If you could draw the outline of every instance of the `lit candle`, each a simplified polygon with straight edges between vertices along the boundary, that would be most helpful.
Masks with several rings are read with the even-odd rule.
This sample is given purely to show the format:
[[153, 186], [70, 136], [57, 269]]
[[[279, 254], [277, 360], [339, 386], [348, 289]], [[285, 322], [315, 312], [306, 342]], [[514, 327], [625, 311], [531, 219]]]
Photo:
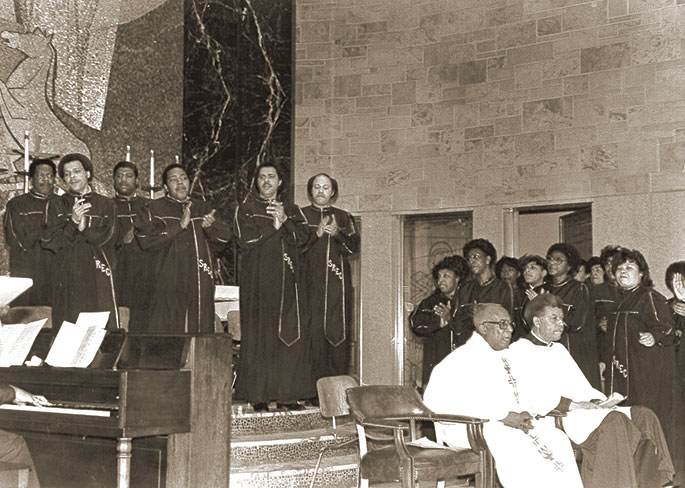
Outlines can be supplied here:
[[175, 156], [175, 163], [180, 165], [180, 157], [177, 153]]
[[126, 147], [126, 154], [125, 161], [130, 162], [131, 160], [131, 147], [132, 146], [128, 145]]
[[[154, 164], [155, 166], [154, 154], [154, 150], [151, 150], [150, 153], [150, 187], [154, 187], [155, 181], [155, 175], [154, 170], [155, 172]], [[155, 191], [151, 189], [151, 192]]]

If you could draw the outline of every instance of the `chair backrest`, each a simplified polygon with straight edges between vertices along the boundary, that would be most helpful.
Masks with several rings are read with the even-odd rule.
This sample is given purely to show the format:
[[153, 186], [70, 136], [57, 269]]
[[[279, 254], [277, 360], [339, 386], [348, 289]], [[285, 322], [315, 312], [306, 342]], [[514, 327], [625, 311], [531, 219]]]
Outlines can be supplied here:
[[19, 306], [9, 308], [0, 318], [3, 323], [11, 324], [22, 323], [27, 323], [46, 318], [48, 319], [43, 328], [52, 328], [52, 310], [50, 306]]
[[430, 418], [433, 412], [425, 406], [418, 392], [412, 386], [386, 385], [369, 385], [352, 388], [347, 391], [347, 400], [352, 414], [357, 422], [363, 424], [374, 419], [406, 418], [411, 416]]
[[326, 418], [333, 418], [350, 414], [350, 412], [346, 397], [346, 391], [350, 388], [358, 386], [359, 382], [351, 376], [344, 375], [319, 378], [317, 382], [317, 390], [321, 415]]

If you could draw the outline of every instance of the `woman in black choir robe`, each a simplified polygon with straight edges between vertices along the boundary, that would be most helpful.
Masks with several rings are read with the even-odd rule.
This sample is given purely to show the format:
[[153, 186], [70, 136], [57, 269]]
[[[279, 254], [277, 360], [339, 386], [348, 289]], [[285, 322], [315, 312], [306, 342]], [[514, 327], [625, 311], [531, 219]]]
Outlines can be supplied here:
[[240, 288], [241, 343], [235, 397], [251, 402], [256, 411], [267, 411], [269, 401], [276, 400], [283, 408], [299, 409], [298, 400], [315, 397], [315, 385], [311, 370], [311, 340], [303, 268], [300, 257], [301, 248], [308, 240], [310, 231], [300, 207], [277, 199], [282, 180], [275, 166], [267, 164], [259, 167], [256, 182], [257, 192], [250, 192], [245, 200], [236, 210], [234, 235], [242, 250], [239, 280]]
[[347, 374], [350, 352], [349, 348], [354, 291], [352, 287], [348, 257], [357, 253], [359, 249], [359, 236], [356, 232], [352, 216], [343, 210], [332, 206], [338, 194], [337, 181], [326, 174], [320, 174], [310, 178], [307, 185], [309, 197], [313, 204], [302, 209], [309, 226], [311, 235], [305, 250], [307, 292], [311, 315], [312, 357], [314, 379], [329, 376]]
[[29, 168], [29, 175], [33, 188], [27, 193], [14, 197], [7, 203], [4, 221], [5, 237], [9, 250], [9, 276], [30, 278], [34, 281], [32, 287], [14, 300], [12, 306], [33, 306], [50, 305], [53, 283], [54, 252], [40, 246], [40, 240], [46, 223], [48, 202], [57, 196], [53, 194], [54, 180], [56, 169], [55, 164], [49, 159], [34, 159]]
[[[594, 313], [597, 330], [597, 334], [599, 357], [605, 368], [611, 362], [610, 355], [610, 342], [607, 334], [608, 320], [611, 315], [616, 309], [621, 295], [619, 287], [615, 279], [612, 268], [612, 262], [613, 256], [621, 250], [618, 246], [605, 246], [602, 250], [599, 259], [599, 263], [592, 265], [592, 284], [589, 286], [595, 309]], [[595, 284], [595, 278], [601, 270], [601, 282]], [[590, 260], [591, 264], [595, 258]]]
[[155, 284], [150, 304], [149, 323], [135, 323], [140, 331], [162, 333], [214, 333], [214, 292], [215, 288], [213, 258], [208, 242], [227, 243], [230, 238], [230, 228], [215, 216], [215, 212], [207, 202], [189, 197], [190, 181], [184, 168], [177, 164], [168, 165], [163, 174], [163, 180], [167, 195], [163, 198], [149, 201], [136, 218], [137, 238], [143, 250], [158, 251], [158, 269], [155, 275]]
[[530, 332], [531, 328], [526, 322], [523, 314], [528, 303], [539, 294], [547, 292], [545, 288], [547, 273], [547, 264], [545, 259], [538, 255], [526, 254], [519, 259], [520, 266], [522, 271], [520, 282], [522, 284], [518, 289], [519, 291], [516, 298], [519, 314], [518, 318], [526, 335]]
[[594, 313], [594, 304], [587, 285], [574, 279], [571, 274], [572, 270], [576, 269], [580, 260], [580, 256], [576, 248], [569, 244], [563, 243], [555, 243], [547, 250], [547, 264], [548, 274], [551, 280], [546, 287], [549, 292], [558, 296], [562, 299], [564, 306], [564, 318], [567, 326], [560, 341], [567, 349], [593, 387], [597, 389], [601, 388], [599, 373], [599, 361], [595, 320]]
[[93, 192], [88, 184], [93, 174], [92, 162], [84, 155], [76, 153], [64, 156], [59, 164], [58, 171], [68, 188], [68, 193], [49, 201], [46, 232], [41, 245], [56, 252], [55, 281], [52, 300], [53, 331], [57, 333], [64, 319], [73, 323], [81, 312], [110, 312], [107, 328], [119, 328], [119, 320], [114, 288], [114, 244], [116, 232], [116, 207], [111, 199]]
[[626, 405], [641, 405], [651, 408], [660, 419], [676, 470], [676, 485], [683, 482], [683, 471], [685, 467], [683, 445], [683, 413], [676, 354], [677, 335], [672, 311], [663, 295], [654, 290], [647, 263], [642, 254], [636, 250], [621, 249], [614, 257], [612, 263], [617, 282], [621, 289], [621, 296], [615, 312], [610, 316], [607, 334], [610, 339], [611, 351], [611, 364], [607, 365], [607, 394], [617, 392], [627, 397]]

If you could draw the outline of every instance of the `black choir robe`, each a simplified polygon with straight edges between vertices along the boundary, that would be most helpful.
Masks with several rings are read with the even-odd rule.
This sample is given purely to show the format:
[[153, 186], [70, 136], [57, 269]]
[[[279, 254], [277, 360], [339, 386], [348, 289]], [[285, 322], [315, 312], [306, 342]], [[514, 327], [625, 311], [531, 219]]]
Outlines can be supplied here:
[[618, 286], [606, 281], [598, 285], [590, 285], [589, 287], [594, 304], [594, 313], [597, 332], [599, 359], [608, 365], [611, 359], [606, 357], [610, 353], [611, 349], [609, 338], [606, 332], [601, 329], [600, 324], [604, 321], [608, 328], [608, 320], [611, 315], [616, 309], [620, 300], [621, 294]]
[[[433, 368], [449, 354], [457, 344], [464, 343], [458, 338], [461, 332], [457, 318], [459, 309], [458, 290], [455, 290], [454, 296], [450, 298], [441, 292], [440, 289], [436, 289], [431, 295], [422, 300], [416, 309], [411, 313], [409, 320], [412, 330], [416, 335], [424, 337], [423, 348], [422, 377], [422, 387], [426, 387]], [[440, 327], [441, 321], [440, 317], [434, 313], [433, 308], [439, 304], [447, 304], [451, 312], [449, 319], [444, 327]]]
[[[606, 380], [607, 393], [619, 392], [627, 397], [626, 405], [643, 405], [652, 409], [660, 419], [677, 472], [682, 476], [685, 463], [683, 447], [684, 431], [682, 419], [683, 411], [675, 345], [677, 341], [673, 313], [666, 300], [661, 294], [650, 288], [639, 286], [631, 290], [621, 292], [621, 297], [615, 312], [610, 315], [608, 332], [611, 348], [611, 363], [606, 365], [608, 374]], [[654, 336], [656, 344], [650, 348], [639, 344], [640, 332], [649, 332]]]
[[524, 283], [524, 287], [518, 287], [515, 291], [515, 299], [517, 303], [515, 307], [520, 326], [521, 336], [526, 336], [530, 333], [531, 325], [526, 323], [523, 314], [527, 305], [530, 301], [526, 293], [526, 290], [531, 290], [538, 294], [542, 293], [546, 286], [544, 283], [534, 287]]
[[30, 192], [13, 198], [7, 203], [4, 221], [5, 238], [9, 251], [9, 276], [30, 278], [34, 281], [32, 287], [17, 298], [12, 302], [12, 306], [50, 306], [53, 283], [53, 268], [55, 261], [55, 254], [52, 250], [41, 248], [40, 241], [47, 219], [47, 202], [57, 197], [53, 194], [43, 195], [32, 189]]
[[315, 396], [315, 383], [311, 369], [311, 340], [309, 316], [300, 251], [309, 239], [309, 227], [299, 206], [283, 203], [288, 218], [278, 230], [274, 228], [272, 217], [266, 213], [268, 202], [251, 193], [237, 209], [234, 221], [234, 235], [242, 250], [239, 280], [240, 288], [241, 343], [235, 397], [254, 403], [276, 401], [288, 403]]
[[[350, 355], [350, 339], [354, 292], [351, 279], [348, 257], [358, 252], [360, 240], [355, 228], [352, 216], [343, 210], [334, 207], [319, 208], [312, 205], [302, 209], [310, 229], [310, 237], [305, 247], [304, 255], [306, 283], [311, 317], [312, 360], [314, 379], [330, 376], [347, 374]], [[317, 237], [316, 231], [323, 216], [333, 216], [339, 228], [338, 234], [334, 237], [324, 233], [323, 237]]]
[[119, 306], [124, 306], [130, 309], [129, 331], [135, 331], [146, 330], [150, 317], [150, 303], [155, 284], [155, 276], [159, 259], [159, 251], [144, 251], [135, 235], [137, 231], [134, 226], [136, 215], [142, 212], [149, 199], [137, 196], [126, 198], [118, 196], [113, 198], [117, 211], [117, 233], [115, 245], [117, 267], [115, 274], [115, 290]]
[[[476, 278], [469, 280], [460, 285], [458, 292], [459, 310], [456, 319], [459, 323], [456, 327], [455, 347], [462, 345], [470, 338], [474, 329], [473, 316], [473, 305], [476, 303], [494, 303], [503, 306], [507, 311], [514, 323], [516, 319], [514, 290], [510, 283], [494, 276], [482, 286]], [[518, 337], [522, 335], [520, 331], [514, 330], [514, 334]]]
[[597, 389], [601, 389], [599, 373], [599, 359], [595, 318], [594, 311], [594, 304], [587, 286], [568, 276], [566, 281], [557, 285], [550, 283], [546, 285], [546, 289], [551, 293], [560, 297], [563, 302], [564, 321], [567, 325], [559, 342], [565, 346], [592, 386]]
[[[136, 233], [139, 244], [145, 251], [159, 251], [150, 306], [148, 324], [137, 322], [138, 332], [172, 333], [212, 333], [215, 329], [214, 294], [215, 290], [213, 256], [209, 245], [210, 241], [225, 244], [230, 240], [230, 229], [217, 215], [214, 224], [206, 229], [202, 227], [203, 217], [212, 211], [209, 203], [193, 198], [184, 203], [167, 196], [154, 200], [148, 200], [135, 219]], [[191, 221], [185, 229], [181, 228], [180, 223], [186, 203], [191, 202]]]
[[107, 328], [112, 329], [119, 328], [118, 310], [114, 287], [114, 275], [115, 265], [114, 244], [116, 233], [116, 207], [111, 199], [90, 191], [82, 196], [92, 206], [84, 217], [86, 221], [86, 228], [81, 232], [71, 218], [73, 204], [78, 196], [68, 193], [49, 201], [46, 231], [41, 246], [56, 252], [55, 278], [52, 299], [53, 330], [56, 334], [64, 320], [74, 323], [80, 312], [110, 312]]

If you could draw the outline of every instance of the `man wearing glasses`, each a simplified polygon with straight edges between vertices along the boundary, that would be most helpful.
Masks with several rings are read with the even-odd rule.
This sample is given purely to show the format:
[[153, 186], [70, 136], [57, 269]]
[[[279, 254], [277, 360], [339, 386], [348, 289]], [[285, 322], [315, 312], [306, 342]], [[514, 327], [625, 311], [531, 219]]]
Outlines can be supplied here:
[[528, 303], [524, 311], [525, 320], [531, 327], [531, 331], [519, 341], [511, 345], [510, 358], [516, 371], [521, 396], [539, 406], [537, 410], [558, 412], [563, 415], [563, 427], [568, 436], [582, 451], [581, 477], [585, 488], [661, 487], [672, 480], [674, 469], [659, 420], [653, 411], [643, 406], [611, 407], [622, 399], [609, 399], [601, 392], [592, 387], [566, 348], [559, 341], [565, 329], [563, 302], [559, 297], [551, 294], [540, 294]]
[[[484, 426], [484, 437], [495, 460], [496, 469], [501, 485], [507, 488], [583, 488], [570, 440], [563, 431], [555, 427], [553, 421], [542, 418], [548, 411], [542, 411], [529, 395], [525, 395], [519, 383], [523, 381], [508, 349], [514, 329], [508, 311], [499, 304], [482, 303], [474, 306], [473, 317], [476, 333], [462, 346], [456, 349], [434, 368], [424, 396], [426, 405], [438, 413], [464, 415], [489, 419]], [[436, 439], [452, 447], [469, 448], [465, 426], [457, 424], [436, 424]]]

